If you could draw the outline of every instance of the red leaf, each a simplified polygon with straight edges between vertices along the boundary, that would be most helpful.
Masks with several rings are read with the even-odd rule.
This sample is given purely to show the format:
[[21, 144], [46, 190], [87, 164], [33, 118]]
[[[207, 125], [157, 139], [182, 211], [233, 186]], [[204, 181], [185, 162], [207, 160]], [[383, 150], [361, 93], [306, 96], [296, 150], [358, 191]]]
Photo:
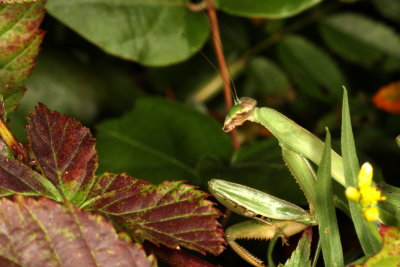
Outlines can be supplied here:
[[39, 51], [39, 47], [42, 41], [44, 35], [44, 31], [40, 30], [39, 26], [45, 16], [44, 4], [44, 0], [39, 0], [31, 3], [15, 4], [1, 4], [0, 15], [0, 94], [4, 95], [6, 104], [8, 110], [15, 108], [24, 92], [22, 88], [23, 82], [30, 74], [34, 65], [34, 59]]
[[400, 81], [396, 81], [398, 82], [393, 82], [387, 85], [382, 87], [377, 91], [372, 99], [373, 102], [375, 106], [387, 112], [398, 114], [400, 114]]
[[62, 198], [56, 188], [44, 177], [26, 165], [17, 160], [15, 160], [10, 150], [1, 137], [0, 140], [0, 196], [4, 196], [11, 195], [15, 193], [19, 193], [25, 195], [37, 195], [46, 196], [54, 199], [61, 200]]
[[364, 262], [361, 264], [354, 264], [348, 266], [350, 267], [359, 267], [363, 266], [367, 267], [380, 266], [399, 266], [400, 258], [400, 229], [396, 227], [381, 224], [379, 231], [382, 238], [382, 246], [380, 251], [366, 259], [364, 257]]
[[154, 245], [149, 242], [145, 242], [144, 245], [145, 250], [154, 254], [159, 262], [165, 263], [169, 266], [174, 267], [217, 267], [185, 251], [181, 250], [174, 249], [168, 248], [164, 246], [158, 246]]
[[61, 205], [44, 198], [36, 200], [19, 196], [13, 202], [4, 198], [0, 203], [0, 247], [0, 263], [11, 262], [20, 266], [55, 266], [72, 267], [83, 266], [87, 267], [96, 266], [102, 266], [106, 267], [113, 266], [154, 266], [155, 262], [151, 257], [147, 258], [143, 250], [137, 245], [132, 245], [119, 238], [111, 224], [106, 222], [101, 216], [79, 210], [70, 204]]
[[97, 153], [95, 149], [95, 140], [92, 136], [89, 129], [85, 127], [78, 121], [68, 116], [50, 110], [41, 103], [36, 108], [34, 112], [29, 115], [27, 128], [31, 149], [41, 168], [44, 174], [50, 181], [61, 189], [66, 199], [71, 200], [75, 203], [80, 203], [86, 196], [93, 182], [95, 169], [97, 168]]
[[40, 181], [46, 180], [45, 178], [27, 166], [14, 159], [8, 158], [0, 155], [0, 195], [10, 195], [16, 192], [31, 195], [36, 195], [38, 194], [44, 196], [48, 195], [47, 191]]
[[161, 243], [171, 248], [182, 246], [202, 252], [209, 252], [216, 255], [222, 252], [224, 242], [223, 233], [216, 219], [220, 216], [220, 212], [213, 207], [213, 203], [205, 199], [208, 194], [198, 190], [193, 186], [187, 185], [180, 181], [166, 181], [159, 185], [153, 185], [147, 182], [129, 176], [125, 174], [118, 175], [107, 173], [97, 180], [90, 195], [91, 199], [85, 204], [92, 209], [98, 210], [110, 216], [116, 221], [128, 228], [136, 237], [147, 239], [157, 244]]

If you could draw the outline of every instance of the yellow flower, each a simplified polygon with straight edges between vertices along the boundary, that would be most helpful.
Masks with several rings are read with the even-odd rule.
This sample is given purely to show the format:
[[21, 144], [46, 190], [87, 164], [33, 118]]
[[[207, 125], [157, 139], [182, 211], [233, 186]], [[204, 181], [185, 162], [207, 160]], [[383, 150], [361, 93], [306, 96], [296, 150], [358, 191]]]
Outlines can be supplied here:
[[363, 214], [366, 220], [371, 221], [376, 221], [379, 217], [379, 211], [376, 206], [378, 202], [382, 200], [386, 200], [386, 197], [381, 195], [381, 191], [372, 185], [373, 169], [371, 165], [368, 162], [363, 164], [358, 175], [358, 189], [350, 186], [346, 188], [345, 194], [348, 199], [359, 203], [363, 211]]
[[380, 191], [375, 187], [371, 187], [366, 187], [360, 188], [360, 194], [362, 197], [361, 201], [363, 206], [374, 205], [376, 205], [378, 201], [387, 199], [386, 198], [386, 197], [381, 196], [381, 191]]
[[373, 169], [371, 165], [367, 162], [363, 164], [359, 172], [358, 177], [358, 187], [360, 188], [367, 187], [371, 186], [372, 182], [373, 173]]
[[347, 187], [345, 192], [346, 196], [349, 200], [356, 201], [358, 201], [359, 200], [361, 195], [359, 191], [358, 192], [357, 188], [350, 186], [351, 187]]
[[379, 217], [379, 211], [377, 207], [369, 207], [371, 208], [367, 208], [364, 212], [364, 218], [368, 221], [372, 222], [377, 220]]

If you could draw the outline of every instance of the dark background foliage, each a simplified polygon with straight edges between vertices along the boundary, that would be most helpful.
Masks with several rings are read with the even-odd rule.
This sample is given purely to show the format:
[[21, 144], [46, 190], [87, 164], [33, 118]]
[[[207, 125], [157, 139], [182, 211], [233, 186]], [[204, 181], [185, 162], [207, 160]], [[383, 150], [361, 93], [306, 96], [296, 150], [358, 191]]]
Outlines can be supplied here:
[[[180, 11], [172, 10], [170, 16], [176, 16], [176, 21], [159, 31], [160, 37], [167, 30], [178, 32], [181, 40], [169, 43], [165, 40], [152, 40], [158, 44], [136, 57], [126, 52], [130, 46], [120, 40], [107, 42], [116, 36], [111, 29], [133, 27], [138, 35], [147, 33], [138, 20], [113, 20], [114, 16], [101, 17], [98, 13], [86, 14], [89, 20], [106, 22], [110, 28], [88, 32], [85, 22], [78, 21], [79, 15], [68, 17], [68, 7], [58, 6], [58, 0], [48, 0], [48, 13], [41, 27], [47, 32], [34, 71], [25, 84], [28, 89], [17, 111], [11, 115], [12, 128], [20, 140], [24, 139], [25, 113], [40, 101], [52, 109], [71, 115], [91, 127], [97, 139], [100, 171], [127, 172], [131, 175], [157, 184], [167, 179], [186, 180], [205, 189], [208, 179], [217, 177], [249, 185], [294, 202], [305, 204], [304, 198], [282, 162], [279, 147], [274, 139], [259, 126], [248, 124], [240, 130], [241, 150], [234, 152], [228, 135], [220, 130], [225, 113], [222, 92], [214, 83], [218, 75], [217, 70], [209, 63], [215, 58], [210, 40], [209, 27], [205, 14], [197, 13], [181, 28]], [[323, 136], [326, 125], [332, 131], [333, 147], [338, 149], [342, 85], [348, 88], [355, 140], [361, 162], [370, 161], [375, 169], [377, 179], [385, 179], [389, 184], [400, 186], [398, 178], [400, 151], [395, 142], [395, 137], [399, 134], [400, 116], [377, 108], [371, 98], [381, 87], [400, 79], [400, 4], [395, 0], [375, 1], [324, 1], [296, 15], [275, 19], [252, 18], [251, 9], [241, 17], [231, 13], [222, 0], [219, 4], [226, 12], [218, 12], [223, 45], [239, 96], [255, 97], [260, 105], [273, 107], [319, 136]]]

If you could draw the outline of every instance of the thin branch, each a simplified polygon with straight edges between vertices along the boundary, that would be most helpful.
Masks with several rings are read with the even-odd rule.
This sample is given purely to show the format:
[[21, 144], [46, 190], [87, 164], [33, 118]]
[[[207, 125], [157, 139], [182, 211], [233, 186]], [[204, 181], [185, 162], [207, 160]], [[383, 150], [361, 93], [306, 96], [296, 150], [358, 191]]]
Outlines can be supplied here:
[[[211, 0], [207, 0], [207, 10], [208, 16], [210, 23], [212, 35], [213, 44], [217, 58], [218, 63], [220, 70], [220, 74], [224, 83], [224, 95], [227, 113], [231, 109], [232, 105], [232, 90], [230, 86], [230, 79], [229, 70], [225, 58], [223, 51], [218, 22], [214, 6]], [[234, 149], [237, 150], [240, 146], [236, 130], [233, 130], [231, 135]]]

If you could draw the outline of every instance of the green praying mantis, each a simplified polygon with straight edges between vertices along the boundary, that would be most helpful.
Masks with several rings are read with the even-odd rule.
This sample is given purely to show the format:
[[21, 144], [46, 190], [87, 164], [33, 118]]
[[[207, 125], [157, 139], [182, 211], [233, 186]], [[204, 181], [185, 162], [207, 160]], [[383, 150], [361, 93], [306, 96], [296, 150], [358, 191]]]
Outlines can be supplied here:
[[[251, 239], [270, 239], [279, 233], [284, 241], [290, 236], [300, 232], [310, 226], [318, 224], [314, 216], [315, 198], [315, 175], [308, 159], [319, 165], [324, 144], [321, 140], [280, 113], [272, 109], [264, 107], [258, 108], [254, 99], [247, 97], [235, 100], [235, 104], [228, 113], [224, 123], [223, 130], [228, 132], [248, 121], [259, 123], [269, 130], [278, 140], [282, 149], [283, 157], [293, 175], [297, 180], [306, 197], [311, 211], [307, 211], [296, 205], [268, 194], [246, 186], [218, 179], [212, 179], [209, 183], [209, 190], [215, 198], [229, 209], [243, 216], [253, 219], [230, 227], [226, 231], [226, 240], [233, 250], [249, 263], [255, 266], [265, 266], [263, 262], [235, 242], [236, 239], [244, 238]], [[331, 155], [332, 165], [331, 174], [340, 184], [344, 185], [342, 158], [332, 150]]]

